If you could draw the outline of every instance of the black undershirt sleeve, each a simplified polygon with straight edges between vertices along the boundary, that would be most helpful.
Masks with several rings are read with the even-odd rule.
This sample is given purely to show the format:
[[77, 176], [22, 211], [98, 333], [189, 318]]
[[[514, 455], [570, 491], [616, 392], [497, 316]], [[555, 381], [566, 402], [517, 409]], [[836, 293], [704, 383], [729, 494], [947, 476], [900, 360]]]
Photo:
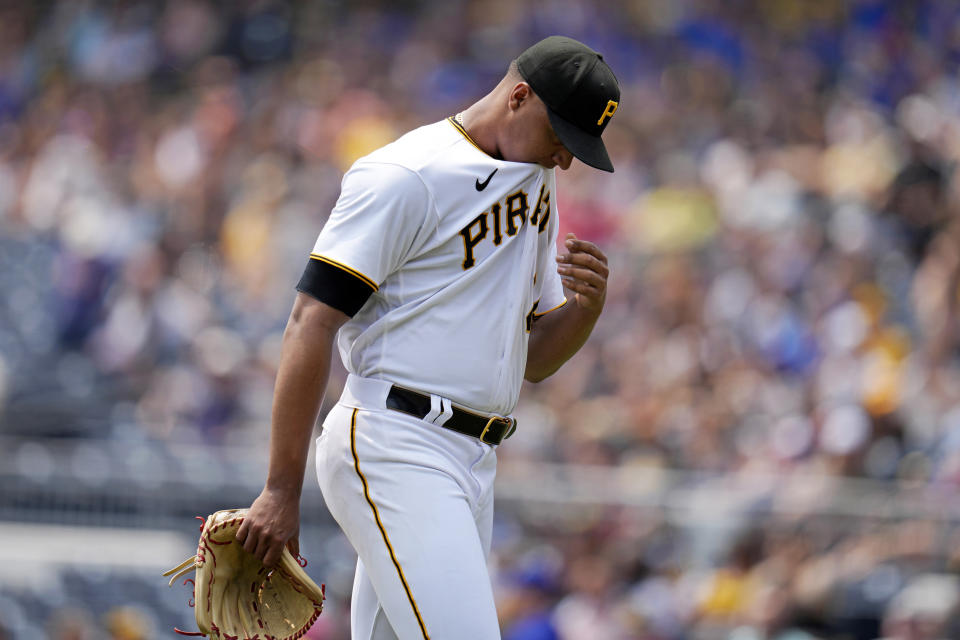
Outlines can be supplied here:
[[316, 259], [310, 258], [296, 289], [352, 317], [357, 313], [374, 291], [369, 284], [357, 276], [332, 264]]

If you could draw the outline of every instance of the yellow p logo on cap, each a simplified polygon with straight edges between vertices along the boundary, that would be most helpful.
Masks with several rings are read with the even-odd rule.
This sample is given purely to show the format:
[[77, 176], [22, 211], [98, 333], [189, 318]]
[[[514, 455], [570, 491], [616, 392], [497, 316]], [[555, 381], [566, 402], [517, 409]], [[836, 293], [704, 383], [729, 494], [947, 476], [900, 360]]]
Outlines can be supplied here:
[[618, 107], [618, 102], [613, 100], [609, 100], [605, 108], [605, 109], [597, 123], [598, 126], [601, 126], [607, 117], [612, 117], [615, 113]]

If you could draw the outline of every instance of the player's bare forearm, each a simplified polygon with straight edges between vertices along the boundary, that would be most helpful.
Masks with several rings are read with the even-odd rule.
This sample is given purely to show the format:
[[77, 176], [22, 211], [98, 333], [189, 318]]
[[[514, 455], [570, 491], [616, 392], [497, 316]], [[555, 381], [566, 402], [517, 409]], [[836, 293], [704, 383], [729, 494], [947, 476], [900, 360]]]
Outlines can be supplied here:
[[532, 328], [528, 345], [528, 357], [524, 377], [530, 382], [539, 382], [553, 374], [583, 346], [590, 334], [599, 314], [581, 309], [573, 300], [560, 308], [538, 319]]
[[291, 543], [296, 553], [299, 522], [299, 503], [310, 440], [325, 390], [329, 373], [334, 338], [338, 329], [349, 318], [341, 312], [302, 294], [298, 294], [285, 331], [273, 402], [269, 468], [264, 490], [254, 502], [246, 519], [239, 530], [237, 537], [247, 550], [261, 558], [268, 567], [278, 560], [284, 544]]
[[281, 358], [278, 370], [273, 404], [270, 446], [270, 462], [266, 489], [300, 494], [309, 444], [327, 382], [336, 332], [347, 318], [344, 314], [303, 294], [299, 294], [284, 333]]
[[565, 287], [574, 293], [572, 300], [558, 310], [537, 318], [532, 327], [528, 345], [528, 357], [524, 377], [531, 382], [538, 382], [553, 374], [583, 346], [590, 334], [602, 310], [605, 300], [607, 278], [609, 274], [606, 255], [592, 243], [578, 239], [572, 234], [567, 234], [565, 245], [567, 252], [557, 257], [558, 271]]

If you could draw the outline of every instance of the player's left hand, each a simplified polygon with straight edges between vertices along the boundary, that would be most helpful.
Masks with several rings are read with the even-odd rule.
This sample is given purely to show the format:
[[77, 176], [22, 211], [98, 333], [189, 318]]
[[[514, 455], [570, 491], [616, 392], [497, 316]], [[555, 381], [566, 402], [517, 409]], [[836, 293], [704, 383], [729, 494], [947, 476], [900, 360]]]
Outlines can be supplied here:
[[576, 304], [582, 309], [599, 314], [603, 307], [605, 300], [609, 271], [605, 254], [592, 242], [578, 239], [573, 233], [568, 233], [564, 242], [567, 252], [557, 256], [558, 270], [564, 286], [575, 292]]

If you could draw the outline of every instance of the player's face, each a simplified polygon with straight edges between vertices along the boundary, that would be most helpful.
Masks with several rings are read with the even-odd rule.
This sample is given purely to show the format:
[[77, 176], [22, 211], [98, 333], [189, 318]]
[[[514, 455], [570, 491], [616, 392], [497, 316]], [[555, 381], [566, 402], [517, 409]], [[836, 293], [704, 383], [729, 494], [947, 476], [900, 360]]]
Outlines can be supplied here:
[[506, 161], [537, 163], [546, 168], [559, 167], [564, 170], [568, 169], [574, 157], [563, 145], [552, 128], [545, 104], [533, 93], [525, 83], [519, 83], [511, 95], [511, 118], [509, 133], [500, 148], [501, 153]]

